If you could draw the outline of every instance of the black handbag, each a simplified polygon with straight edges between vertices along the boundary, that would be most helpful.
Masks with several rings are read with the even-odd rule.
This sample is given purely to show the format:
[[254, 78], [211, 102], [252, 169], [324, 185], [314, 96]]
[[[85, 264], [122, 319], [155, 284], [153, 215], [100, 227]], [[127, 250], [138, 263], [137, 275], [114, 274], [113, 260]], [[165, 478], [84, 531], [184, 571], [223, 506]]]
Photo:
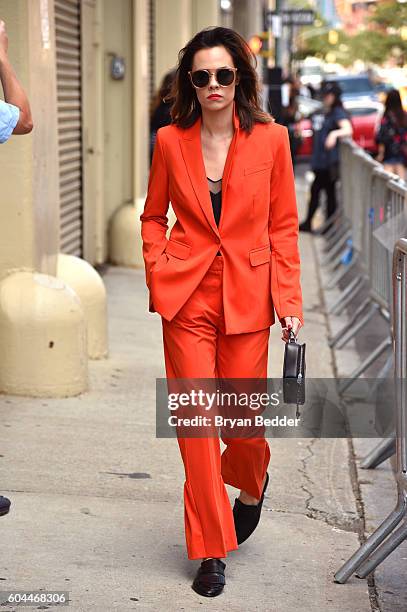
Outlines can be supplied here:
[[286, 342], [285, 349], [283, 367], [283, 402], [289, 404], [296, 404], [296, 418], [300, 417], [298, 406], [305, 403], [305, 352], [306, 344], [297, 342], [293, 331], [290, 329], [288, 342]]

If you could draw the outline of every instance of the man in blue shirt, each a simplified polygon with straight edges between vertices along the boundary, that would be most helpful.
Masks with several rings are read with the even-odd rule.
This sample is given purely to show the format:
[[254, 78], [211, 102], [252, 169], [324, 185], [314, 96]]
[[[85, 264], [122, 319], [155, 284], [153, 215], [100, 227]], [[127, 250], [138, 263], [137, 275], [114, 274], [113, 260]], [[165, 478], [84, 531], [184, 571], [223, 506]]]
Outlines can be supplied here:
[[5, 101], [0, 100], [0, 144], [4, 143], [10, 138], [11, 134], [26, 134], [32, 131], [33, 126], [29, 102], [24, 90], [19, 82], [8, 57], [8, 38], [4, 21], [0, 20], [0, 81], [3, 89]]
[[[3, 89], [5, 101], [0, 100], [0, 144], [4, 143], [10, 138], [11, 134], [25, 134], [31, 132], [33, 126], [29, 102], [27, 97], [22, 87], [19, 82], [8, 58], [8, 38], [4, 21], [0, 20], [0, 81]], [[11, 503], [9, 499], [0, 495], [0, 516], [6, 515], [9, 511]]]

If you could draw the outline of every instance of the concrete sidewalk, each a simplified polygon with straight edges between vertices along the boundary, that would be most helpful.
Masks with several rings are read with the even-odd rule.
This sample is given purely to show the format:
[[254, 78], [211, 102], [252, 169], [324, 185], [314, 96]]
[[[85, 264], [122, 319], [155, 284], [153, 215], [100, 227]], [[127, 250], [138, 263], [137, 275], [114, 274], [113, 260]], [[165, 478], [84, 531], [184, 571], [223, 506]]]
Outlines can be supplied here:
[[[90, 363], [91, 390], [80, 397], [55, 400], [2, 396], [0, 400], [0, 421], [3, 434], [0, 455], [1, 492], [12, 499], [11, 514], [0, 519], [2, 550], [0, 565], [0, 590], [69, 590], [72, 611], [150, 610], [204, 610], [303, 612], [367, 612], [376, 610], [374, 589], [364, 580], [351, 578], [345, 586], [333, 583], [333, 574], [358, 546], [361, 518], [356, 501], [349, 442], [344, 439], [271, 439], [270, 483], [261, 522], [254, 536], [227, 557], [227, 585], [222, 595], [210, 601], [197, 595], [190, 586], [200, 561], [187, 560], [183, 527], [183, 466], [175, 439], [155, 439], [155, 378], [164, 376], [160, 315], [148, 313], [144, 271], [110, 267], [103, 276], [108, 290], [110, 358]], [[319, 283], [314, 239], [309, 234], [300, 236], [305, 325], [299, 338], [307, 342], [307, 376], [332, 377], [334, 370], [333, 356], [326, 342], [328, 322], [323, 310], [323, 297]], [[281, 376], [283, 349], [278, 324], [271, 328], [269, 376]], [[301, 219], [304, 215], [305, 183], [299, 176], [298, 184]], [[229, 486], [231, 503], [238, 492]], [[2, 605], [3, 610], [17, 609]]]

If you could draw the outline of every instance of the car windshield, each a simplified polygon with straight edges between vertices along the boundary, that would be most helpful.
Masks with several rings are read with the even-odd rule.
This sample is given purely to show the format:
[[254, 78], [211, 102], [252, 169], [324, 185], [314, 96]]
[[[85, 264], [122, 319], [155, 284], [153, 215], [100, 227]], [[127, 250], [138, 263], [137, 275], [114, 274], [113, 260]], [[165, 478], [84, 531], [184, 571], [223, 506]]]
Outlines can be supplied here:
[[339, 85], [341, 89], [344, 94], [365, 92], [373, 89], [372, 85], [368, 78], [354, 78], [350, 79], [337, 79], [336, 81]]

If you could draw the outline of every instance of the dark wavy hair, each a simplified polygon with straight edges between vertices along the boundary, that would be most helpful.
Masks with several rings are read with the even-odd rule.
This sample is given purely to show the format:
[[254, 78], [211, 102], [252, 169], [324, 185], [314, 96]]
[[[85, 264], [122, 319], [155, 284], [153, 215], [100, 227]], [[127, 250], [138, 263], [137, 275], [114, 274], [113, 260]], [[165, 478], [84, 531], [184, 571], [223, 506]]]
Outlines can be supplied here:
[[237, 77], [238, 83], [235, 90], [235, 103], [240, 122], [241, 128], [250, 133], [255, 122], [264, 123], [274, 122], [274, 118], [261, 108], [259, 98], [261, 93], [261, 89], [256, 71], [257, 61], [248, 44], [242, 36], [232, 29], [218, 26], [210, 26], [197, 33], [179, 52], [175, 78], [170, 92], [166, 99], [174, 100], [170, 110], [172, 122], [182, 128], [187, 128], [194, 124], [201, 114], [201, 106], [197, 98], [195, 90], [189, 78], [188, 71], [192, 69], [193, 59], [196, 52], [200, 50], [217, 46], [224, 46], [230, 54], [237, 69]]
[[407, 126], [407, 114], [403, 109], [401, 97], [399, 91], [396, 89], [391, 89], [388, 93], [386, 98], [385, 105], [384, 115], [389, 116], [393, 119], [398, 127], [402, 128]]
[[158, 89], [155, 94], [151, 99], [149, 112], [150, 118], [154, 115], [154, 113], [170, 92], [175, 76], [175, 68], [165, 73], [165, 74]]

